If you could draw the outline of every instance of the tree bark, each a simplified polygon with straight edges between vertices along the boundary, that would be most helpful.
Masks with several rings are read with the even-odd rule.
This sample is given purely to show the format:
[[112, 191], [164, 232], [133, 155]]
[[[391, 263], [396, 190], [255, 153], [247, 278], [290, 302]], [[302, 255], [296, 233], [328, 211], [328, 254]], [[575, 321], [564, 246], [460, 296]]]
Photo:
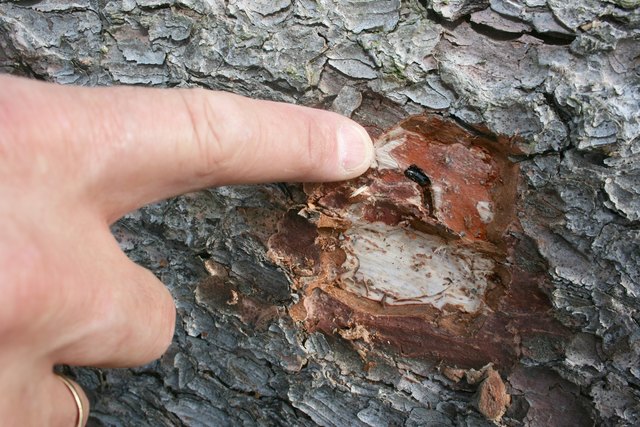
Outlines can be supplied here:
[[[0, 71], [67, 84], [94, 85], [132, 84], [165, 87], [202, 87], [330, 109], [354, 118], [379, 137], [413, 115], [438, 120], [459, 132], [466, 147], [481, 147], [517, 173], [498, 176], [511, 191], [509, 225], [487, 242], [504, 249], [498, 263], [508, 274], [481, 297], [483, 325], [475, 329], [435, 321], [454, 309], [423, 301], [432, 317], [351, 292], [309, 287], [300, 272], [305, 260], [291, 260], [295, 250], [274, 248], [275, 234], [296, 235], [286, 222], [312, 200], [314, 188], [280, 184], [211, 189], [158, 203], [130, 214], [113, 226], [113, 233], [131, 258], [153, 271], [172, 290], [179, 313], [175, 340], [163, 358], [147, 367], [125, 370], [69, 369], [92, 397], [91, 425], [385, 425], [640, 425], [640, 6], [637, 0], [492, 1], [468, 0], [314, 0], [158, 0], [0, 1]], [[445, 235], [468, 243], [469, 235], [448, 224]], [[312, 221], [304, 224], [316, 234], [320, 228]], [[426, 183], [405, 181], [414, 190]], [[478, 146], [482, 137], [494, 142]]]

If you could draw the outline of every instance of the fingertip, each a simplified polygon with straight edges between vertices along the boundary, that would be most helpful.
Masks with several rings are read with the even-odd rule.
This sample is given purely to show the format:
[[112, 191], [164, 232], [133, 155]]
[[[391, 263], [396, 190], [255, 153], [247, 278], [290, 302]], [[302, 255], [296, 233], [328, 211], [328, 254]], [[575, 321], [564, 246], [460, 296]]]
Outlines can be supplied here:
[[346, 179], [355, 177], [365, 172], [370, 166], [374, 159], [374, 150], [372, 140], [364, 128], [358, 124], [352, 121], [347, 121], [338, 126], [337, 137], [337, 145], [339, 162]]

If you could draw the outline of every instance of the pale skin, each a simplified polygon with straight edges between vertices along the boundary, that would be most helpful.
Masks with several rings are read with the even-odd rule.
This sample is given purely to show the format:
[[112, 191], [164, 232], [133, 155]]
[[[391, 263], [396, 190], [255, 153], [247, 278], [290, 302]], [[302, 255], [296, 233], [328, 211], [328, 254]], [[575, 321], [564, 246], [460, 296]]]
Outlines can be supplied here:
[[[127, 367], [145, 364], [161, 356], [172, 340], [176, 312], [171, 294], [153, 274], [128, 260], [109, 231], [109, 225], [125, 214], [151, 202], [201, 188], [231, 184], [288, 181], [339, 181], [362, 174], [374, 159], [371, 141], [362, 127], [337, 114], [285, 104], [253, 100], [224, 93], [189, 89], [93, 88], [66, 87], [0, 75], [0, 276], [0, 417], [6, 425], [46, 425], [66, 427], [75, 425], [78, 410], [68, 389], [53, 373], [53, 365]], [[89, 403], [82, 392], [85, 409]]]

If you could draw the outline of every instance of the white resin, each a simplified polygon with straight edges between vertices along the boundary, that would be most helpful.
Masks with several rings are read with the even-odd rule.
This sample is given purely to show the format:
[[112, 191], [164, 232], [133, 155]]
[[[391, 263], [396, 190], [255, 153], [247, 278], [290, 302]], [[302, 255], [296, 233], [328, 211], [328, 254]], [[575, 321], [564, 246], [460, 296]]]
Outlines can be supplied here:
[[391, 154], [392, 151], [406, 142], [406, 136], [399, 136], [398, 138], [387, 140], [377, 141], [375, 145], [375, 164], [372, 166], [380, 170], [387, 169], [398, 169], [399, 165], [396, 159]]
[[490, 223], [494, 220], [494, 215], [493, 206], [491, 202], [487, 201], [479, 201], [476, 205], [476, 209], [482, 222], [486, 224]]

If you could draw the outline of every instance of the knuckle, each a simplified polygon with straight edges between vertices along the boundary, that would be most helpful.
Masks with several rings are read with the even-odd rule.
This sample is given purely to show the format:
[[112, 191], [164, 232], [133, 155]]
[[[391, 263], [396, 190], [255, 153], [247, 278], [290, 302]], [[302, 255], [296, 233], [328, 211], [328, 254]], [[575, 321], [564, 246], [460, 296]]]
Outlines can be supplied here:
[[189, 89], [181, 92], [185, 110], [189, 118], [191, 127], [191, 141], [196, 159], [194, 163], [194, 173], [199, 177], [208, 177], [215, 173], [221, 166], [224, 160], [225, 155], [223, 141], [221, 135], [221, 128], [224, 122], [218, 109], [213, 105], [208, 92], [203, 89]]
[[160, 324], [158, 342], [158, 357], [165, 352], [170, 345], [173, 339], [175, 329], [176, 313], [176, 307], [172, 296], [168, 290], [163, 286], [162, 288], [160, 308], [159, 307]]
[[151, 360], [160, 357], [166, 350], [172, 341], [174, 332], [176, 315], [174, 300], [171, 294], [162, 282], [150, 271], [142, 267], [139, 267], [141, 273], [145, 291], [141, 292], [140, 310], [145, 310], [145, 306], [149, 308], [152, 312], [147, 314], [154, 320], [153, 325], [152, 332], [148, 332], [147, 325], [139, 325], [143, 329], [139, 332], [145, 334], [145, 338], [148, 342], [148, 358]]
[[166, 350], [172, 341], [175, 324], [175, 307], [172, 296], [164, 285], [156, 277], [151, 271], [137, 265], [132, 265], [132, 270], [127, 270], [127, 275], [132, 282], [130, 290], [126, 294], [111, 292], [105, 292], [101, 294], [99, 315], [94, 317], [95, 326], [90, 328], [94, 336], [103, 336], [111, 344], [107, 347], [114, 349], [114, 360], [123, 360], [119, 353], [121, 348], [133, 349], [124, 359], [127, 365], [134, 365], [147, 363], [160, 357]]

